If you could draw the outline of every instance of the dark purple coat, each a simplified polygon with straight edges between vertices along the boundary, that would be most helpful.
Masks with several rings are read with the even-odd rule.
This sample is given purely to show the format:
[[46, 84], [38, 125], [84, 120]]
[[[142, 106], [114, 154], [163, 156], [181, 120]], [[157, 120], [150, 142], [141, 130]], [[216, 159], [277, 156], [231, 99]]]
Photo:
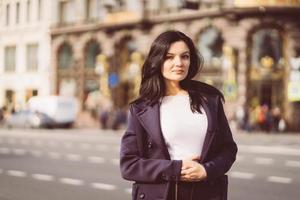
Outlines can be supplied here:
[[[128, 127], [121, 141], [120, 162], [121, 173], [123, 178], [134, 182], [132, 194], [134, 200], [138, 199], [157, 200], [155, 199], [167, 200], [173, 182], [179, 181], [182, 163], [182, 161], [176, 160], [170, 160], [170, 156], [162, 134], [160, 126], [159, 105], [158, 103], [152, 106], [145, 106], [145, 102], [131, 104]], [[200, 188], [195, 188], [202, 191], [205, 198], [198, 198], [202, 200], [219, 199], [227, 199], [227, 177], [225, 174], [231, 167], [236, 157], [237, 147], [234, 141], [224, 112], [220, 93], [211, 86], [203, 83], [194, 81], [193, 85], [202, 95], [205, 99], [203, 106], [208, 118], [208, 127], [202, 152], [198, 152], [201, 157], [200, 163], [205, 167], [207, 174], [207, 179], [200, 184]]]

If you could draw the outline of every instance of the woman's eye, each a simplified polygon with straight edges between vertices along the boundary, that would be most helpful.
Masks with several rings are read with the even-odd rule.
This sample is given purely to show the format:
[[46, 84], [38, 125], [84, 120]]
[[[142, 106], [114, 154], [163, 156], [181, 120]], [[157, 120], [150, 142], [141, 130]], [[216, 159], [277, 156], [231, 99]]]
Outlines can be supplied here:
[[183, 55], [182, 58], [185, 59], [189, 59], [191, 57], [188, 55]]
[[166, 56], [166, 60], [170, 60], [173, 59], [173, 56]]

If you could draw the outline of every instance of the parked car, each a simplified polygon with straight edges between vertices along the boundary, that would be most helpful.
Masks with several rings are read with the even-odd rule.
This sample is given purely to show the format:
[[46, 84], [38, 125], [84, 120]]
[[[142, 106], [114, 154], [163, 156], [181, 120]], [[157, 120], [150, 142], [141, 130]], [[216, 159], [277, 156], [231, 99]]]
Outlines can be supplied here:
[[34, 112], [30, 110], [22, 110], [12, 114], [5, 120], [4, 125], [5, 127], [10, 128], [47, 128], [52, 122], [52, 120], [46, 115], [42, 113]]
[[31, 111], [44, 114], [45, 115], [51, 119], [51, 124], [49, 124], [49, 127], [53, 127], [53, 128], [57, 127], [68, 128], [72, 126], [76, 120], [79, 108], [79, 104], [76, 98], [72, 97], [58, 96], [53, 96], [39, 96], [31, 97], [28, 102], [28, 107]]

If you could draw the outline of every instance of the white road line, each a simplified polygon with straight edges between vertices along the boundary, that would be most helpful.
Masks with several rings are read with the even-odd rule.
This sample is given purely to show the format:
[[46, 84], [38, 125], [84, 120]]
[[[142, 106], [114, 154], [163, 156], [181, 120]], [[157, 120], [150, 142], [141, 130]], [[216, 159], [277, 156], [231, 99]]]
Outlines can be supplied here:
[[268, 165], [273, 164], [274, 163], [274, 159], [270, 158], [256, 157], [254, 162], [257, 164]]
[[243, 179], [253, 179], [255, 175], [255, 174], [244, 172], [239, 172], [235, 171], [237, 172], [231, 172], [229, 173], [230, 177], [234, 178]]
[[53, 181], [54, 179], [54, 177], [50, 175], [42, 174], [32, 174], [32, 178], [43, 181]]
[[132, 188], [126, 188], [128, 189], [124, 189], [124, 190], [127, 194], [131, 194], [132, 192]]
[[9, 154], [11, 150], [7, 148], [0, 148], [0, 154]]
[[119, 159], [114, 158], [112, 159], [111, 160], [111, 161], [114, 165], [119, 166], [120, 161], [119, 160]]
[[96, 189], [107, 190], [109, 191], [116, 190], [116, 186], [114, 185], [107, 184], [101, 183], [92, 183], [91, 186]]
[[30, 152], [33, 156], [38, 157], [42, 156], [43, 152], [42, 152], [38, 150], [31, 150]]
[[22, 149], [12, 149], [12, 152], [17, 155], [24, 155], [26, 152], [26, 150]]
[[99, 146], [98, 144], [96, 148], [101, 151], [105, 151], [108, 150], [108, 146], [106, 145], [104, 145], [100, 144]]
[[267, 178], [268, 183], [269, 182], [281, 183], [288, 184], [292, 182], [292, 179], [290, 178], [284, 177], [270, 176]]
[[252, 145], [239, 145], [239, 152], [257, 153], [266, 154], [284, 155], [287, 155], [300, 156], [300, 149], [288, 148], [289, 147], [275, 146], [270, 146]]
[[66, 157], [68, 160], [73, 161], [80, 161], [82, 159], [81, 155], [77, 154], [67, 154]]
[[287, 160], [285, 163], [286, 166], [293, 167], [300, 167], [300, 161]]
[[64, 184], [66, 184], [78, 186], [82, 185], [85, 183], [83, 181], [78, 179], [64, 178], [60, 178], [60, 182]]
[[82, 143], [79, 145], [81, 149], [86, 150], [91, 149], [91, 144], [86, 143]]
[[89, 162], [96, 163], [104, 163], [105, 159], [101, 157], [91, 156], [88, 157]]
[[59, 153], [57, 152], [49, 152], [48, 155], [50, 158], [55, 159], [59, 159], [63, 156]]
[[7, 173], [8, 175], [18, 177], [25, 177], [28, 175], [26, 173], [22, 171], [12, 170], [8, 170]]

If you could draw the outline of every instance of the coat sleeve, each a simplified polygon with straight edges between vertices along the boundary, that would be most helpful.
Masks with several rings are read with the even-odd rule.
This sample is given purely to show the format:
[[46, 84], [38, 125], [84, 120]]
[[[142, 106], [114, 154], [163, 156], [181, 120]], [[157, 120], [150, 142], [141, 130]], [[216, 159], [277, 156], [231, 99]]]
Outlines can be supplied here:
[[236, 158], [237, 150], [237, 146], [235, 142], [234, 141], [227, 119], [224, 112], [223, 105], [221, 100], [219, 100], [218, 107], [218, 128], [215, 130], [217, 131], [216, 136], [217, 143], [219, 147], [217, 151], [213, 153], [213, 159], [210, 160], [204, 163], [203, 165], [206, 170], [207, 174], [207, 179], [210, 180], [217, 178], [225, 174], [230, 169]]
[[136, 118], [133, 106], [131, 106], [130, 109], [128, 124], [128, 128], [123, 136], [121, 141], [120, 156], [120, 168], [122, 177], [127, 180], [133, 181], [153, 183], [168, 181], [175, 181], [180, 179], [180, 175], [182, 163], [182, 161], [178, 160], [155, 159], [147, 158], [143, 155], [145, 147], [142, 145], [144, 144], [142, 134], [144, 130], [137, 118]]

